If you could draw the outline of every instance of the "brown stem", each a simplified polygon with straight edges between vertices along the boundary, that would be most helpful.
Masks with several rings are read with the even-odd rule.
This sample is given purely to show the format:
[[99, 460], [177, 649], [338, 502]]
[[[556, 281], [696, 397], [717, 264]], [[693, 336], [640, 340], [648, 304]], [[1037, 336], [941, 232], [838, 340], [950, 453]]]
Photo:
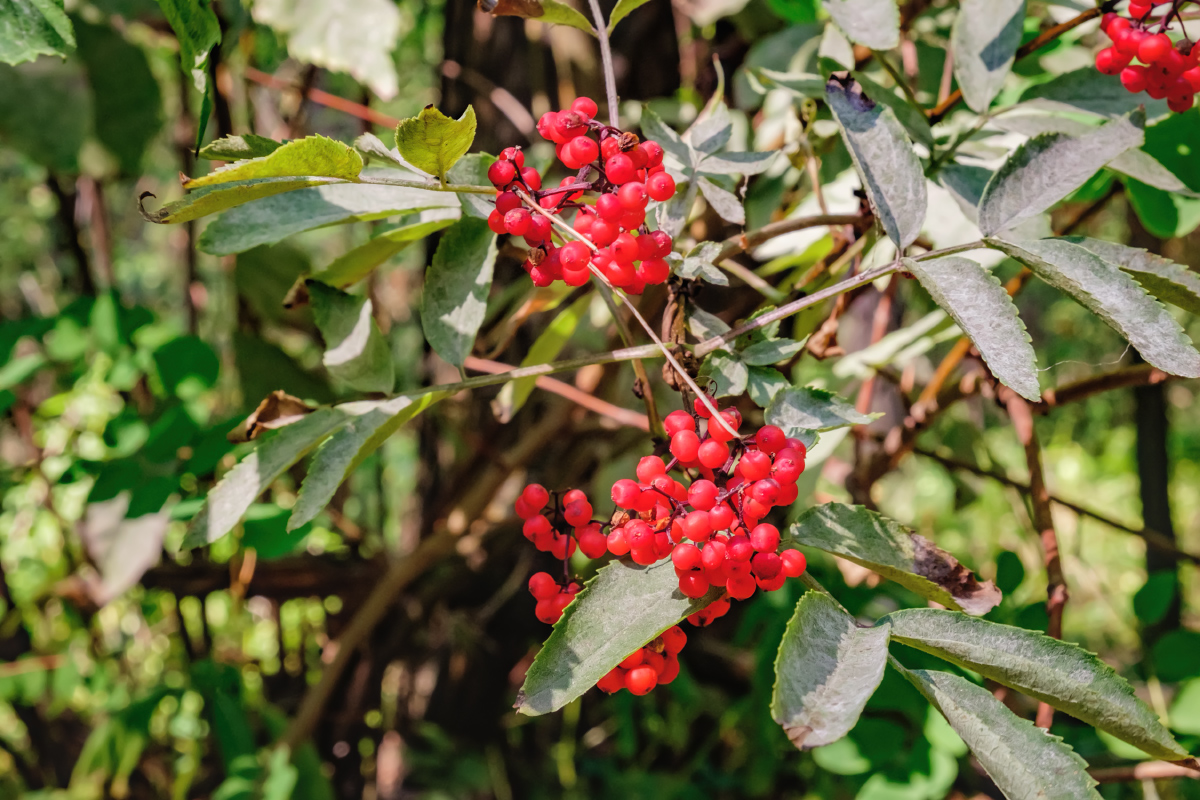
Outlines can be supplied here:
[[[1048, 29], [1018, 49], [1015, 58], [1019, 60], [1031, 54], [1062, 35], [1087, 21], [1099, 16], [1104, 13], [1102, 8], [1098, 7], [1083, 11], [1075, 17], [1065, 22]], [[935, 124], [944, 118], [954, 106], [962, 100], [962, 94], [961, 89], [957, 89], [927, 112], [931, 124]]]
[[243, 74], [246, 79], [272, 89], [281, 90], [300, 91], [306, 99], [316, 104], [337, 110], [358, 118], [384, 127], [395, 128], [401, 120], [364, 105], [316, 88], [304, 88], [251, 67], [246, 67]]
[[1111, 783], [1176, 778], [1200, 779], [1200, 775], [1193, 767], [1161, 761], [1152, 761], [1120, 766], [1090, 769], [1089, 773], [1098, 783]]
[[721, 250], [713, 261], [719, 263], [748, 250], [764, 242], [787, 233], [813, 227], [841, 225], [865, 226], [869, 224], [870, 218], [857, 214], [823, 214], [782, 220], [765, 225], [754, 231], [733, 236], [726, 240]]
[[[1057, 536], [1053, 520], [1049, 493], [1045, 483], [1040, 447], [1031, 410], [1027, 401], [1012, 391], [1005, 391], [1001, 393], [1019, 439], [1024, 447], [1030, 478], [1029, 496], [1031, 501], [1033, 522], [1041, 540], [1047, 577], [1047, 612], [1048, 616], [1047, 635], [1061, 640], [1063, 611], [1069, 595], [1063, 572]], [[1054, 708], [1045, 702], [1039, 704], [1036, 720], [1038, 726], [1048, 730], [1053, 720]]]

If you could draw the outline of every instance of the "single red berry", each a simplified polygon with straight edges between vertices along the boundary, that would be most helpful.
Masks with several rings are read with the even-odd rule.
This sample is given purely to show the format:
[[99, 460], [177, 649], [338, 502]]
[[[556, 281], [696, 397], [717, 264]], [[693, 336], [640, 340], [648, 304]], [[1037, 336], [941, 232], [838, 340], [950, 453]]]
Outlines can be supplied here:
[[637, 148], [645, 153], [646, 157], [646, 167], [652, 167], [657, 166], [662, 163], [664, 152], [662, 147], [656, 142], [652, 140], [645, 140], [640, 143]]
[[648, 197], [645, 185], [637, 181], [624, 184], [618, 191], [617, 196], [622, 206], [629, 211], [639, 211], [644, 210], [647, 204]]
[[706, 594], [711, 586], [702, 573], [698, 572], [689, 572], [679, 577], [679, 587], [680, 591], [684, 596], [694, 599], [702, 597]]
[[728, 503], [720, 503], [710, 511], [710, 519], [714, 530], [728, 530], [736, 518], [736, 516]]
[[633, 211], [626, 211], [619, 220], [620, 226], [627, 231], [634, 231], [640, 228], [645, 221], [645, 209]]
[[797, 550], [793, 550], [789, 549], [784, 551], [780, 556], [782, 563], [782, 571], [788, 577], [794, 578], [798, 577], [804, 573], [806, 569], [806, 559], [803, 553]]
[[504, 221], [504, 215], [497, 209], [490, 212], [488, 219], [488, 225], [490, 230], [498, 235], [502, 235], [508, 232]]
[[1172, 94], [1168, 96], [1168, 106], [1172, 112], [1182, 113], [1191, 109], [1194, 104], [1194, 95], [1190, 93], [1186, 94]]
[[765, 425], [755, 434], [755, 440], [759, 450], [772, 455], [786, 445], [786, 438], [782, 429], [772, 425]]
[[1128, 8], [1131, 17], [1138, 19], [1142, 19], [1151, 13], [1152, 9], [1152, 4], [1148, 3], [1141, 3], [1131, 2]]
[[535, 615], [538, 620], [546, 624], [554, 624], [561, 618], [562, 610], [556, 602], [557, 596], [550, 598], [539, 600], [535, 607]]
[[523, 526], [523, 532], [526, 538], [533, 539], [538, 536], [544, 535], [550, 532], [552, 528], [551, 524], [545, 516], [538, 514], [527, 518]]
[[565, 146], [575, 164], [572, 168], [577, 170], [584, 165], [594, 162], [599, 156], [599, 146], [595, 141], [586, 136], [580, 136], [573, 139]]
[[619, 557], [630, 553], [630, 546], [624, 532], [624, 528], [614, 528], [609, 534], [607, 538], [607, 544], [609, 552]]
[[738, 469], [745, 480], [749, 482], [757, 481], [769, 477], [772, 465], [771, 457], [767, 453], [760, 451], [747, 451], [741, 458], [738, 465]]
[[599, 523], [592, 522], [582, 529], [577, 529], [576, 533], [579, 549], [587, 558], [592, 559], [601, 558], [608, 550], [607, 539], [600, 529]]
[[625, 211], [616, 194], [610, 193], [600, 194], [596, 201], [595, 210], [597, 215], [602, 219], [611, 222], [618, 222]]
[[780, 541], [780, 533], [776, 527], [768, 523], [763, 523], [756, 526], [751, 530], [749, 540], [751, 545], [755, 551], [774, 553], [778, 548]]
[[[1200, 67], [1192, 67], [1184, 72], [1181, 77], [1188, 81], [1195, 92], [1200, 92]], [[1193, 51], [1196, 52], [1200, 51], [1200, 45]]]
[[702, 567], [702, 555], [700, 549], [692, 544], [684, 543], [675, 546], [672, 552], [671, 557], [674, 567], [679, 571], [684, 572], [701, 569]]
[[1127, 58], [1118, 53], [1115, 49], [1110, 47], [1102, 50], [1098, 52], [1095, 58], [1095, 64], [1099, 72], [1108, 75], [1116, 75], [1125, 67], [1128, 62]]
[[611, 496], [614, 503], [619, 507], [628, 509], [633, 508], [642, 493], [641, 489], [636, 482], [628, 479], [620, 479], [613, 484], [611, 492]]
[[780, 485], [778, 481], [770, 478], [764, 478], [753, 483], [749, 490], [749, 494], [752, 499], [757, 501], [765, 506], [773, 505], [779, 495], [780, 489]]
[[640, 666], [628, 671], [625, 677], [625, 686], [632, 694], [640, 696], [648, 693], [657, 685], [658, 677], [654, 669], [647, 666]]
[[608, 673], [597, 682], [597, 688], [609, 694], [613, 694], [625, 688], [625, 671], [617, 667]]
[[1171, 42], [1168, 36], [1162, 32], [1147, 37], [1139, 44], [1137, 57], [1145, 64], [1152, 64], [1165, 57], [1171, 51]]
[[752, 571], [755, 576], [761, 579], [771, 580], [781, 573], [782, 567], [782, 561], [779, 555], [774, 552], [759, 552], [753, 558], [751, 562]]
[[521, 496], [528, 506], [538, 511], [545, 507], [549, 500], [549, 492], [539, 484], [533, 483], [526, 486], [522, 492]]
[[695, 461], [700, 444], [699, 438], [693, 430], [682, 430], [672, 435], [669, 449], [672, 454], [682, 462], [691, 463]]
[[699, 479], [692, 483], [688, 490], [688, 501], [696, 510], [709, 511], [715, 506], [718, 490], [714, 483], [705, 479]]
[[701, 551], [702, 565], [706, 570], [713, 570], [720, 569], [726, 561], [726, 544], [720, 540], [714, 539], [704, 544], [703, 550]]
[[757, 587], [755, 580], [749, 575], [739, 575], [729, 579], [726, 584], [726, 590], [732, 598], [739, 600], [743, 600], [747, 599], [753, 595]]
[[606, 247], [614, 241], [620, 233], [619, 225], [603, 219], [597, 219], [592, 223], [589, 234], [592, 240], [598, 247]]
[[495, 202], [497, 210], [504, 214], [512, 210], [521, 208], [522, 203], [519, 197], [513, 191], [505, 191], [497, 194]]
[[729, 447], [725, 442], [714, 439], [709, 439], [700, 444], [696, 455], [702, 465], [714, 470], [719, 468], [725, 464], [729, 457]]
[[646, 181], [646, 190], [650, 198], [660, 202], [668, 200], [673, 197], [676, 189], [676, 184], [672, 177], [666, 172], [659, 172], [648, 177]]
[[591, 520], [593, 513], [593, 508], [589, 502], [585, 499], [576, 499], [564, 504], [563, 516], [566, 522], [574, 527], [578, 527], [586, 524]]
[[552, 576], [545, 572], [538, 572], [531, 576], [528, 585], [529, 590], [533, 597], [539, 600], [550, 598], [558, 594], [560, 590], [558, 583]]
[[598, 111], [598, 107], [595, 101], [588, 97], [584, 96], [575, 99], [571, 104], [571, 110], [588, 119], [594, 119]]
[[670, 268], [666, 260], [655, 258], [643, 260], [638, 267], [637, 274], [647, 285], [658, 285], [666, 282], [670, 275]]
[[530, 212], [523, 208], [517, 208], [510, 211], [505, 214], [505, 226], [508, 233], [515, 235], [523, 235], [529, 230], [532, 220]]
[[498, 189], [507, 186], [515, 179], [517, 172], [517, 168], [511, 161], [504, 160], [494, 162], [489, 168], [487, 174], [489, 179]]
[[537, 170], [530, 167], [521, 170], [521, 178], [530, 189], [536, 191], [541, 189], [542, 184], [541, 177]]
[[553, 130], [558, 136], [560, 141], [566, 141], [586, 133], [586, 120], [572, 110], [568, 109], [558, 112], [553, 121]]
[[1134, 65], [1123, 69], [1120, 74], [1120, 79], [1123, 86], [1131, 93], [1139, 93], [1145, 90], [1147, 86], [1147, 82], [1144, 67]]
[[618, 664], [620, 668], [628, 670], [643, 664], [644, 658], [644, 653], [643, 648], [640, 648], [629, 655]]
[[682, 410], [677, 410], [669, 413], [663, 420], [664, 427], [668, 435], [672, 436], [680, 430], [689, 430], [695, 433], [695, 422], [691, 415]]
[[632, 159], [624, 153], [618, 153], [605, 160], [604, 171], [606, 176], [610, 182], [618, 186], [637, 179], [636, 171]]
[[615, 287], [630, 287], [634, 282], [636, 274], [632, 263], [619, 261], [610, 258], [607, 262], [598, 265], [605, 276]]
[[726, 543], [726, 555], [727, 561], [748, 562], [752, 557], [755, 551], [749, 539], [746, 535], [740, 533], [737, 535], [731, 536]]
[[1141, 29], [1129, 27], [1118, 33], [1114, 41], [1114, 47], [1123, 55], [1131, 58], [1138, 55], [1141, 42], [1149, 35]]
[[713, 409], [717, 407], [716, 399], [710, 395], [706, 395], [708, 402], [707, 406], [702, 398], [698, 397], [694, 400], [693, 407], [696, 415], [703, 419], [707, 419], [711, 417], [710, 404]]
[[701, 510], [695, 510], [686, 514], [680, 522], [686, 537], [694, 542], [703, 542], [711, 537], [713, 530], [709, 512]]
[[677, 654], [683, 650], [687, 640], [686, 634], [677, 624], [663, 632], [661, 636], [664, 651], [668, 656]]
[[552, 225], [549, 219], [539, 214], [535, 215], [531, 215], [531, 219], [529, 229], [524, 235], [527, 244], [531, 246], [536, 246], [549, 241], [552, 229]]
[[780, 493], [774, 505], [779, 506], [788, 506], [795, 502], [798, 496], [799, 492], [798, 486], [794, 483], [789, 483], [781, 486]]
[[608, 136], [601, 140], [600, 144], [601, 150], [601, 157], [605, 162], [614, 155], [620, 153], [620, 144], [616, 136]]
[[631, 264], [637, 259], [638, 250], [635, 238], [630, 233], [620, 233], [609, 248], [613, 258], [620, 263]]

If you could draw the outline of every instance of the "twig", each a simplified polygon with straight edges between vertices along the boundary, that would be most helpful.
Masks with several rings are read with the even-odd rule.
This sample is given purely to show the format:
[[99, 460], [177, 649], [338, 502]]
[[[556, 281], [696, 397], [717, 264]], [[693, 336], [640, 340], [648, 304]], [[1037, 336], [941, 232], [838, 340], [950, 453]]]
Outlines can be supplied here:
[[[1079, 516], [1090, 518], [1114, 529], [1137, 536], [1145, 540], [1148, 547], [1171, 554], [1178, 558], [1200, 564], [1200, 555], [1181, 550], [1167, 537], [1155, 530], [1143, 527], [1137, 528], [1114, 519], [1091, 509], [1054, 495], [1049, 495], [1050, 502], [1068, 509]], [[1025, 494], [1032, 490], [1029, 484], [1011, 478], [1004, 474], [987, 470], [977, 465], [940, 454], [928, 448], [916, 447], [913, 452], [942, 464], [948, 468], [958, 470], [992, 480]]]
[[[1040, 446], [1029, 404], [1015, 392], [1007, 390], [1001, 393], [1014, 427], [1025, 451], [1030, 478], [1029, 496], [1031, 501], [1033, 522], [1041, 540], [1047, 577], [1047, 635], [1061, 640], [1063, 611], [1069, 595], [1062, 568], [1059, 546], [1053, 520], [1049, 493], [1046, 486], [1042, 465]], [[1042, 701], [1037, 710], [1036, 725], [1048, 730], [1053, 720], [1054, 707]]]
[[869, 218], [856, 214], [822, 214], [812, 216], [781, 220], [766, 225], [754, 231], [738, 234], [727, 239], [714, 261], [718, 263], [733, 257], [773, 238], [795, 231], [813, 227], [844, 225], [864, 225], [869, 223]]
[[1170, 380], [1174, 377], [1148, 364], [1137, 364], [1092, 376], [1043, 393], [1041, 402], [1032, 406], [1032, 410], [1036, 413], [1044, 414], [1057, 407], [1086, 399], [1093, 395], [1117, 389], [1156, 384]]
[[493, 196], [497, 193], [494, 187], [490, 187], [467, 185], [442, 185], [420, 181], [360, 176], [354, 180], [359, 183], [394, 186], [422, 189], [430, 191], [441, 192], [480, 194]]
[[609, 124], [613, 127], [619, 127], [618, 103], [612, 54], [607, 28], [598, 0], [588, 0], [599, 45], [604, 76], [608, 110]]
[[[1096, 7], [1084, 11], [1072, 19], [1048, 29], [1018, 49], [1015, 56], [1016, 60], [1024, 58], [1067, 32], [1089, 20], [1102, 15], [1105, 11], [1100, 7]], [[963, 99], [961, 89], [957, 89], [927, 112], [931, 124], [935, 124], [944, 118], [955, 105]]]
[[400, 123], [399, 119], [383, 113], [364, 105], [316, 88], [303, 88], [269, 74], [248, 66], [244, 71], [245, 78], [266, 87], [278, 90], [300, 91], [306, 99], [314, 103], [343, 112], [363, 120], [385, 127], [394, 128]]
[[871, 51], [875, 58], [898, 86], [899, 86], [911, 106], [916, 109], [921, 110], [922, 107], [908, 83], [899, 73], [886, 57], [884, 54], [878, 51]]
[[1098, 783], [1111, 783], [1176, 778], [1200, 779], [1200, 775], [1196, 770], [1184, 765], [1158, 761], [1151, 761], [1114, 767], [1089, 769], [1089, 773]]
[[[536, 378], [536, 387], [565, 398], [586, 409], [624, 425], [637, 428], [648, 432], [650, 428], [647, 416], [603, 400], [566, 383], [552, 378], [543, 376]], [[485, 359], [469, 356], [463, 365], [469, 370], [497, 374], [509, 372], [512, 368], [508, 365]]]

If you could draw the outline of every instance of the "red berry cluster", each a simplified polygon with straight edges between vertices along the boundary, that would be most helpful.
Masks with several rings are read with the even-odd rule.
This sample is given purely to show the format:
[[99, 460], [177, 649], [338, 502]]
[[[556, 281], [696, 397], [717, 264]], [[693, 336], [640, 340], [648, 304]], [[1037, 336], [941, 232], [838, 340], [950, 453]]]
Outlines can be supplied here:
[[[1133, 2], [1129, 5], [1130, 20], [1110, 12], [1102, 17], [1101, 30], [1113, 41], [1113, 45], [1100, 51], [1095, 58], [1097, 69], [1104, 74], [1119, 75], [1122, 85], [1132, 93], [1146, 92], [1154, 99], [1167, 99], [1169, 108], [1177, 113], [1187, 111], [1193, 106], [1196, 93], [1200, 91], [1200, 50], [1186, 37], [1174, 45], [1166, 32], [1170, 16], [1178, 14], [1173, 0], [1165, 0], [1153, 4]], [[1155, 6], [1169, 5], [1170, 9], [1158, 20], [1150, 20]], [[1151, 22], [1158, 22], [1157, 31], [1150, 32]], [[1136, 58], [1141, 64], [1132, 63]]]
[[688, 637], [680, 627], [672, 626], [655, 639], [630, 655], [597, 682], [597, 687], [609, 694], [613, 694], [627, 688], [633, 695], [645, 695], [658, 685], [668, 684], [676, 678], [680, 669], [678, 655], [686, 643]]
[[[556, 144], [558, 159], [577, 174], [563, 179], [557, 188], [542, 191], [540, 175], [524, 166], [524, 156], [518, 148], [507, 148], [489, 169], [488, 176], [497, 189], [496, 206], [487, 223], [496, 234], [522, 235], [531, 249], [524, 267], [536, 286], [547, 286], [559, 279], [572, 286], [581, 286], [589, 280], [591, 263], [613, 284], [632, 294], [640, 294], [646, 285], [663, 284], [671, 272], [665, 258], [672, 250], [671, 238], [663, 231], [650, 232], [645, 222], [648, 200], [665, 201], [674, 195], [675, 183], [663, 166], [663, 149], [656, 143], [596, 121], [597, 104], [585, 96], [574, 101], [568, 110], [546, 113], [536, 125], [541, 135]], [[559, 215], [575, 209], [573, 229], [595, 247], [574, 239], [561, 244], [555, 241], [549, 217], [525, 207], [517, 190], [522, 189], [550, 214]], [[594, 204], [583, 203], [586, 192], [597, 192]]]

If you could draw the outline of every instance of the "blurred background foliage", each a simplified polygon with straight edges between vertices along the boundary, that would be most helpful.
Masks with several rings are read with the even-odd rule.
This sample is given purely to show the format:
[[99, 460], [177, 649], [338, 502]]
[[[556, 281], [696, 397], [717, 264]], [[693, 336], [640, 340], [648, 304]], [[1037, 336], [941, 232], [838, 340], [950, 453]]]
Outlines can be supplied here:
[[[509, 510], [523, 480], [591, 488], [597, 496], [645, 450], [646, 437], [539, 391], [509, 425], [495, 421], [488, 391], [454, 397], [419, 418], [366, 460], [318, 520], [289, 535], [284, 526], [305, 466], [293, 467], [253, 508], [238, 533], [200, 551], [177, 552], [184, 525], [209, 487], [246, 450], [226, 436], [271, 390], [325, 403], [346, 395], [321, 369], [321, 343], [308, 314], [281, 305], [294, 280], [365, 240], [382, 222], [334, 226], [230, 257], [197, 252], [198, 224], [162, 228], [144, 223], [133, 200], [144, 191], [176, 197], [178, 173], [196, 174], [193, 150], [203, 102], [163, 13], [151, 0], [68, 2], [78, 44], [74, 55], [0, 67], [0, 769], [0, 797], [585, 798], [803, 797], [914, 800], [997, 796], [948, 725], [893, 671], [848, 739], [800, 754], [768, 715], [773, 655], [801, 588], [758, 596], [703, 632], [691, 630], [680, 679], [647, 697], [588, 695], [548, 718], [519, 718], [510, 708], [526, 666], [549, 629], [536, 622], [524, 582], [545, 556], [530, 553]], [[213, 0], [223, 37], [206, 70], [215, 91], [203, 141], [236, 131], [293, 139], [315, 131], [345, 141], [436, 103], [449, 115], [475, 105], [482, 151], [520, 143], [543, 165], [552, 154], [533, 132], [533, 119], [581, 94], [602, 96], [594, 45], [580, 30], [488, 15], [463, 0], [255, 0]], [[1125, 674], [1191, 750], [1200, 742], [1200, 581], [1194, 560], [1149, 550], [1135, 532], [1147, 526], [1200, 554], [1200, 418], [1194, 381], [1099, 394], [1038, 419], [1051, 491], [1121, 524], [1125, 529], [1055, 507], [1070, 593], [1063, 631]], [[672, 124], [686, 125], [721, 84], [734, 112], [736, 145], [789, 154], [748, 189], [748, 228], [766, 224], [809, 198], [799, 134], [807, 120], [792, 95], [756, 82], [752, 69], [799, 70], [814, 59], [822, 14], [812, 0], [655, 0], [632, 14], [613, 36], [619, 91], [632, 120], [646, 100]], [[1046, 620], [1042, 556], [1020, 491], [952, 465], [955, 461], [1025, 481], [1023, 450], [994, 401], [975, 393], [938, 419], [910, 457], [870, 491], [880, 510], [938, 542], [1006, 593], [991, 619], [1043, 630]], [[270, 750], [387, 560], [453, 514], [487, 463], [511, 469], [458, 550], [412, 585], [345, 674], [311, 741], [289, 757]], [[904, 394], [925, 383], [949, 345], [927, 296], [903, 286], [892, 311], [894, 335], [883, 358], [852, 360], [868, 341], [878, 291], [858, 294], [840, 323], [845, 360], [796, 359], [790, 377], [852, 395], [876, 365], [896, 379], [874, 402], [893, 426]], [[1082, 231], [1159, 250], [1188, 266], [1200, 263], [1200, 202], [1102, 173], [1062, 208], [1062, 222], [1088, 210]], [[1051, 388], [1130, 360], [1122, 342], [1094, 316], [1048, 287], [1033, 283], [1017, 298]], [[455, 380], [458, 373], [427, 353], [414, 311], [432, 239], [402, 251], [366, 286], [393, 354], [400, 389]], [[516, 364], [554, 313], [533, 295], [512, 254], [503, 252], [478, 354]], [[923, 104], [938, 100], [954, 4], [909, 0], [905, 67]], [[919, 599], [851, 565], [814, 557], [812, 571], [856, 614], [873, 618]], [[1200, 112], [1191, 110], [1147, 130], [1147, 150], [1200, 191]], [[1087, 63], [1098, 35], [1092, 23], [1019, 63], [1007, 97]], [[796, 504], [856, 498], [846, 487], [856, 459], [856, 436], [829, 436]], [[1060, 714], [1053, 728], [1095, 767], [1128, 762], [1138, 753]], [[615, 403], [637, 409], [628, 369], [583, 369], [574, 384]], [[1200, 797], [1195, 781], [1105, 783], [1104, 797]], [[786, 244], [759, 274], [804, 271], [830, 251], [831, 241]], [[734, 289], [703, 288], [697, 301], [731, 321], [756, 306], [756, 295], [735, 281]], [[606, 309], [593, 307], [563, 356], [614, 346]], [[838, 138], [817, 131], [822, 181], [845, 183], [849, 160]], [[1031, 2], [1025, 38], [1078, 7]], [[691, 226], [698, 241], [736, 232], [711, 213]], [[784, 333], [801, 339], [828, 311], [788, 320]], [[351, 112], [329, 107], [328, 94], [349, 100]], [[679, 401], [661, 390], [660, 408]], [[1027, 716], [1031, 703], [1008, 697]]]

